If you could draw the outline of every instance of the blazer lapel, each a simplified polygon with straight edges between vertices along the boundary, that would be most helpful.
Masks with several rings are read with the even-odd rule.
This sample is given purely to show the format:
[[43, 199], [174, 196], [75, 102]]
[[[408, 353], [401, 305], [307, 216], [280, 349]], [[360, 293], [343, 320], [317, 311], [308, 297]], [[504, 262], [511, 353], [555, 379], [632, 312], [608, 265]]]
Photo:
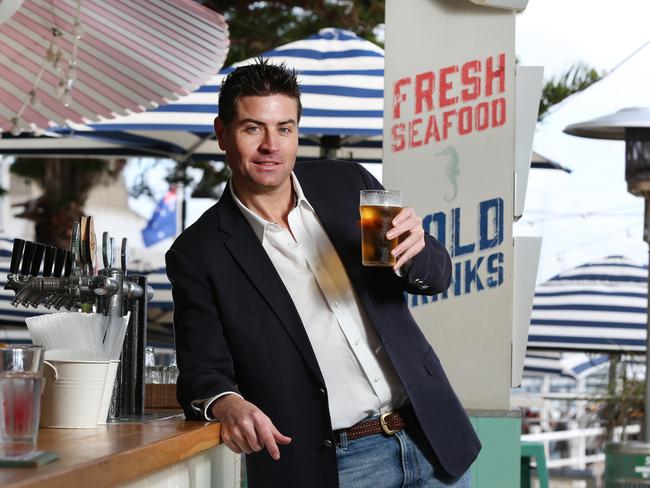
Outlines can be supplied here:
[[274, 312], [296, 346], [305, 361], [316, 377], [325, 384], [312, 347], [299, 315], [288, 292], [274, 266], [256, 235], [237, 207], [230, 193], [230, 189], [226, 188], [219, 203], [220, 222], [222, 230], [230, 234], [230, 238], [226, 240], [225, 245], [251, 281]]

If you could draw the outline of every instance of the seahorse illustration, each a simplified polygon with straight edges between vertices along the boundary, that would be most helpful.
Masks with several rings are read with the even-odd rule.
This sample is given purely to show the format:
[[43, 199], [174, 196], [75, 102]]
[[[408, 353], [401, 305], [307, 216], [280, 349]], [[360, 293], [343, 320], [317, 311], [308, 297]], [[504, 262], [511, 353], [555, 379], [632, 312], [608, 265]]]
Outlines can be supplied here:
[[454, 147], [449, 146], [435, 155], [438, 156], [450, 156], [450, 161], [445, 167], [445, 172], [449, 181], [453, 187], [453, 194], [451, 197], [443, 196], [444, 200], [449, 202], [455, 199], [458, 193], [458, 182], [457, 178], [460, 173], [459, 164], [459, 156]]

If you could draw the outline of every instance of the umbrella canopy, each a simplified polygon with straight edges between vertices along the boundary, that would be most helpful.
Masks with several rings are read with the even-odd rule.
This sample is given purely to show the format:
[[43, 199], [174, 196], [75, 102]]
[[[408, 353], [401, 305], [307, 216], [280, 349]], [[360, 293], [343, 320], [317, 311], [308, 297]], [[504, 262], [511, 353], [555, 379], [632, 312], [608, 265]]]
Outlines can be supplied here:
[[524, 376], [542, 376], [546, 375], [566, 377], [577, 380], [585, 377], [607, 367], [609, 359], [607, 355], [590, 356], [584, 353], [530, 352], [526, 354], [524, 361]]
[[536, 289], [528, 340], [528, 349], [569, 350], [619, 352], [645, 352], [647, 296], [647, 265], [641, 265], [619, 256], [611, 256], [598, 261], [591, 262], [559, 274]]
[[222, 16], [190, 0], [135, 0], [131, 2], [83, 2], [79, 0], [18, 0], [19, 5], [0, 26], [0, 64], [3, 74], [0, 80], [0, 131], [18, 132], [65, 125], [68, 121], [82, 123], [138, 112], [164, 104], [195, 89], [216, 73], [222, 65], [228, 50], [228, 28]]

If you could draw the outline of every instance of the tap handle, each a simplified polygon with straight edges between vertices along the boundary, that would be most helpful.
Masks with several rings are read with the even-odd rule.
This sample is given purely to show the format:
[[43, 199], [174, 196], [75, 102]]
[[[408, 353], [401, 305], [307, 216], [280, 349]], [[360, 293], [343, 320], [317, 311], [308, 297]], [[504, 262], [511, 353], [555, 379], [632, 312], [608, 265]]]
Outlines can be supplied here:
[[110, 267], [113, 268], [115, 264], [115, 253], [116, 255], [115, 248], [115, 240], [112, 236], [110, 239], [109, 255]]
[[97, 262], [97, 248], [96, 235], [94, 225], [94, 218], [89, 216], [86, 223], [87, 227], [86, 240], [86, 256], [89, 269], [93, 275], [95, 274]]
[[23, 275], [28, 275], [30, 271], [32, 259], [34, 255], [35, 243], [30, 241], [26, 241], [24, 250], [22, 263], [20, 273]]
[[125, 236], [122, 240], [121, 249], [121, 268], [124, 274], [126, 275], [127, 271], [128, 260], [127, 247], [127, 239]]
[[72, 237], [70, 237], [70, 264], [74, 263], [76, 264], [79, 260], [79, 253], [81, 249], [81, 225], [78, 221], [72, 224]]
[[110, 268], [109, 249], [110, 242], [109, 233], [105, 231], [102, 235], [102, 256], [104, 268]]
[[65, 263], [67, 251], [56, 247], [54, 258], [54, 264], [53, 277], [60, 277], [63, 271]]
[[70, 251], [65, 251], [65, 258], [64, 275], [65, 277], [69, 277], [72, 271], [74, 258], [74, 253]]
[[19, 272], [21, 259], [22, 258], [25, 245], [25, 241], [21, 239], [14, 239], [13, 247], [10, 265], [10, 271], [12, 274], [16, 274]]
[[88, 233], [87, 216], [81, 216], [79, 225], [80, 227], [80, 234], [79, 251], [80, 261], [82, 265], [88, 263]]
[[74, 222], [72, 225], [72, 237], [70, 237], [70, 248], [68, 253], [66, 253], [66, 264], [65, 262], [66, 270], [69, 265], [71, 271], [73, 270], [76, 272], [79, 268], [81, 263], [83, 262], [80, 254], [82, 246], [81, 243], [81, 222]]
[[34, 252], [32, 259], [30, 271], [30, 276], [36, 276], [39, 274], [46, 246], [40, 243], [35, 243], [35, 247]]
[[52, 246], [46, 246], [44, 256], [43, 273], [43, 277], [49, 277], [52, 275], [52, 271], [56, 249]]

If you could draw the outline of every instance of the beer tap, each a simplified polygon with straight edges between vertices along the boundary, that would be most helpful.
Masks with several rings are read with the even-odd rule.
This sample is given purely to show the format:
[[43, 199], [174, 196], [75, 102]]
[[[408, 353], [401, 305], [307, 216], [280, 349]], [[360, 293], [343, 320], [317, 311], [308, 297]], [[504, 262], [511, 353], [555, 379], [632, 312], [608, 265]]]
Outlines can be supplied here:
[[115, 263], [117, 256], [115, 239], [105, 232], [102, 236], [101, 260], [104, 267], [100, 270], [97, 260], [97, 249], [93, 217], [84, 217], [73, 224], [69, 250], [18, 239], [14, 240], [11, 262], [5, 289], [14, 291], [15, 295], [11, 303], [15, 306], [34, 307], [41, 305], [49, 309], [79, 311], [91, 305], [94, 311], [111, 317], [122, 318], [130, 311], [130, 317], [121, 357], [119, 390], [117, 407], [113, 409], [113, 418], [123, 415], [143, 414], [144, 408], [144, 348], [146, 340], [146, 318], [147, 304], [153, 295], [153, 289], [148, 285], [146, 276], [127, 273], [128, 257], [127, 238], [122, 239], [118, 267]]

